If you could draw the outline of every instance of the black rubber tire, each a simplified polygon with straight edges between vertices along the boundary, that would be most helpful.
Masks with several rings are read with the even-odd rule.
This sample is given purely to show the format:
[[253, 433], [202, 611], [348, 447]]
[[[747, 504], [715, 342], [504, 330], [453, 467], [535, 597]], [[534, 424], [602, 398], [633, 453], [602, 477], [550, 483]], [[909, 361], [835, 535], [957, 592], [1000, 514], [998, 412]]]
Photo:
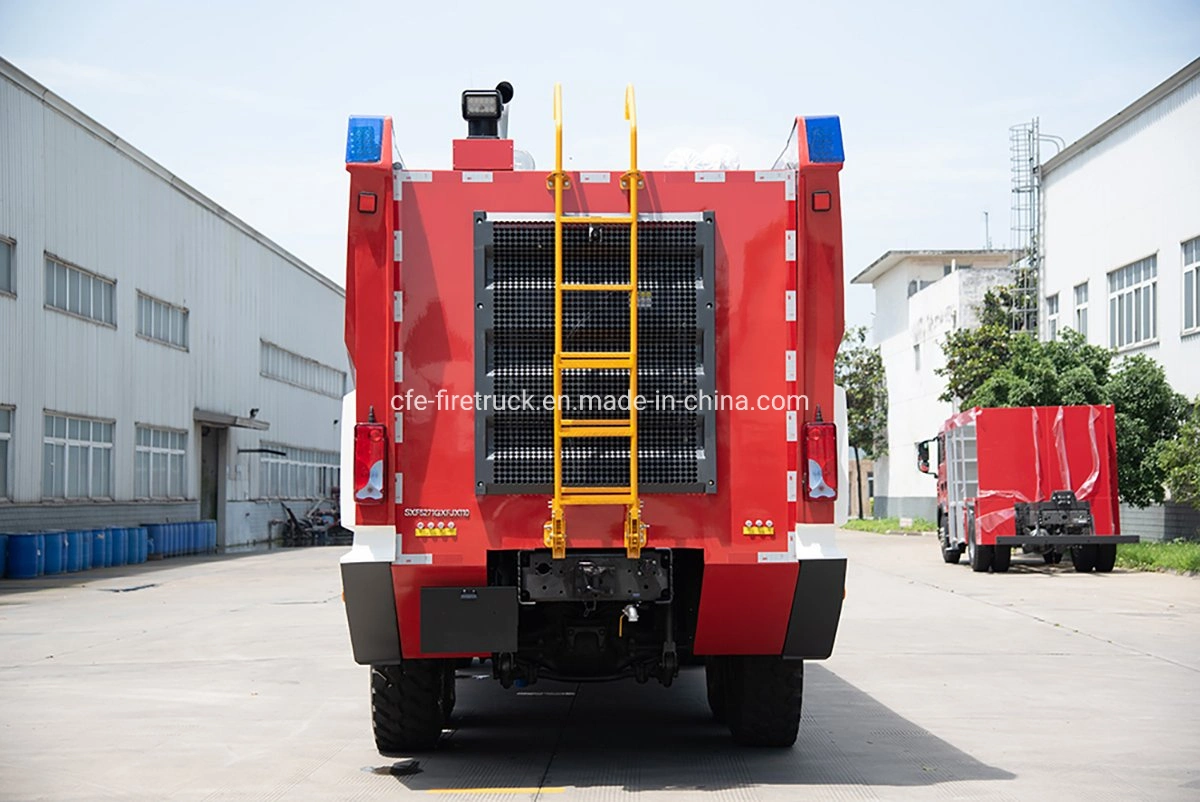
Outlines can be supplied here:
[[373, 730], [378, 751], [385, 755], [401, 755], [413, 751], [433, 749], [437, 746], [445, 719], [443, 710], [445, 677], [443, 662], [439, 660], [407, 660], [398, 665], [371, 666], [371, 703]]
[[781, 656], [740, 656], [729, 658], [727, 710], [729, 728], [734, 741], [739, 745], [780, 748], [793, 746], [798, 736], [801, 714], [803, 690], [803, 663], [799, 661], [785, 661]]
[[1082, 545], [1080, 546], [1073, 546], [1071, 550], [1073, 563], [1075, 571], [1081, 573], [1090, 573], [1096, 568], [1098, 547], [1095, 545]]
[[1008, 571], [1011, 565], [1012, 549], [1010, 546], [994, 546], [992, 562], [992, 570], [997, 573], [1003, 573]]
[[991, 568], [994, 554], [994, 547], [976, 545], [973, 519], [968, 521], [967, 548], [969, 560], [973, 572], [986, 573]]
[[448, 724], [450, 720], [456, 704], [456, 661], [447, 661], [444, 671], [443, 687], [442, 692], [442, 707], [444, 719], [444, 724]]
[[705, 670], [707, 699], [714, 721], [720, 724], [727, 724], [728, 680], [728, 657], [712, 656], [705, 659]]
[[1051, 565], [1056, 564], [1056, 552], [1050, 551], [1041, 553], [1045, 565]]
[[1108, 573], [1114, 570], [1117, 553], [1117, 544], [1097, 544], [1095, 548], [1097, 549], [1097, 556], [1095, 564], [1095, 571], [1102, 573]]
[[938, 531], [940, 548], [944, 562], [948, 564], [958, 564], [960, 560], [962, 552], [958, 547], [949, 545], [949, 535], [945, 517], [939, 510], [938, 519]]

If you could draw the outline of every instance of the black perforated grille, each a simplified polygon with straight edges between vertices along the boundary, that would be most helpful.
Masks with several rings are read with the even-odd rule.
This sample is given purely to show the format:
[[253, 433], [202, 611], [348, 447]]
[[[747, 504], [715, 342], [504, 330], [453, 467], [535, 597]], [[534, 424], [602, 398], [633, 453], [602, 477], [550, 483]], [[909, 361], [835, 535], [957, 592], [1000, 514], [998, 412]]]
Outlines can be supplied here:
[[[483, 350], [480, 393], [496, 398], [492, 409], [480, 414], [485, 454], [481, 467], [481, 492], [513, 492], [551, 486], [553, 479], [552, 411], [545, 406], [553, 391], [551, 370], [554, 338], [554, 231], [552, 221], [490, 222], [491, 247], [482, 268], [479, 342]], [[704, 365], [702, 318], [711, 316], [711, 287], [705, 286], [702, 252], [710, 220], [664, 221], [639, 223], [638, 298], [638, 393], [645, 400], [638, 414], [639, 485], [653, 492], [694, 492], [710, 489], [714, 456], [705, 449], [705, 425], [711, 426], [711, 415], [685, 409], [704, 389], [704, 376], [712, 377], [713, 365]], [[630, 297], [627, 291], [564, 292], [563, 345], [565, 352], [617, 352], [629, 350]], [[625, 225], [571, 225], [564, 228], [564, 280], [569, 284], [620, 284], [629, 282], [629, 230]], [[562, 448], [564, 485], [577, 487], [615, 487], [629, 484], [629, 439], [616, 437], [566, 439]], [[627, 417], [628, 370], [564, 370], [564, 419], [618, 419]]]

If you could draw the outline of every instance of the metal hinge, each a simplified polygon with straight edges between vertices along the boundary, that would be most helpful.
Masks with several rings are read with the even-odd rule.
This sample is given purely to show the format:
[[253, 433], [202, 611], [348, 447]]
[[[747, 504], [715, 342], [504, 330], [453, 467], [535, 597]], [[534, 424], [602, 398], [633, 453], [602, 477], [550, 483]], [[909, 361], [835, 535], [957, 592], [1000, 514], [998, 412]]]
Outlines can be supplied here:
[[401, 262], [403, 253], [402, 236], [402, 232], [397, 230], [394, 234], [394, 262]]
[[394, 291], [394, 322], [402, 322], [403, 316], [403, 291]]
[[797, 317], [797, 292], [790, 290], [785, 292], [785, 321], [792, 322], [796, 321]]
[[785, 259], [788, 261], [796, 261], [796, 234], [795, 230], [789, 230], [785, 232]]

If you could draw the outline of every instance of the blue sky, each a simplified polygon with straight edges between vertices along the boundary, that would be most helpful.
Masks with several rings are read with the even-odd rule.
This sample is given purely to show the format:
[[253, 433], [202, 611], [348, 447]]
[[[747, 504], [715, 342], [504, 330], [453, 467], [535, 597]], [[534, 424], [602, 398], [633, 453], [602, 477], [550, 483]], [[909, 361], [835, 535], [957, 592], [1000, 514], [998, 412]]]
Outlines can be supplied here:
[[[342, 163], [346, 116], [357, 113], [392, 114], [403, 159], [412, 167], [449, 167], [451, 138], [462, 135], [458, 92], [508, 79], [516, 87], [510, 134], [544, 166], [551, 160], [550, 87], [564, 83], [567, 149], [573, 168], [617, 169], [627, 157], [621, 106], [624, 84], [637, 86], [643, 163], [654, 168], [676, 146], [732, 145], [747, 169], [771, 166], [796, 114], [841, 114], [846, 154], [843, 187], [846, 274], [848, 279], [888, 249], [983, 247], [983, 211], [990, 211], [993, 246], [1009, 243], [1008, 126], [1040, 116], [1042, 131], [1075, 140], [1200, 54], [1200, 3], [1184, 0], [1137, 2], [720, 2], [587, 4], [538, 2], [314, 3], [35, 2], [0, 0], [0, 54], [319, 270], [342, 282], [347, 180]], [[869, 324], [873, 304], [869, 289], [854, 288], [847, 296], [848, 323]]]

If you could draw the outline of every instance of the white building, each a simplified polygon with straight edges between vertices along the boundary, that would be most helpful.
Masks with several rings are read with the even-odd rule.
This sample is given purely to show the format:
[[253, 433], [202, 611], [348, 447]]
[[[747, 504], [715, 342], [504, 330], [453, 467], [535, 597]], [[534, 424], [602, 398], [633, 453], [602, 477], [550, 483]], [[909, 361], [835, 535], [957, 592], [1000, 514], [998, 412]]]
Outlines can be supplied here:
[[1173, 386], [1190, 397], [1200, 393], [1200, 215], [1200, 63], [1199, 58], [1041, 166], [1043, 217], [1043, 296], [1041, 332], [1048, 337], [1065, 326], [1084, 332], [1090, 342], [1126, 353], [1145, 353], [1162, 363]]
[[[1065, 326], [1077, 329], [1095, 344], [1116, 349], [1119, 355], [1144, 353], [1162, 364], [1173, 387], [1191, 398], [1200, 393], [1200, 65], [1197, 59], [1041, 166], [1043, 218], [1042, 337], [1052, 337]], [[1153, 537], [1193, 535], [1200, 524], [1200, 514], [1168, 505], [1147, 511], [1122, 510], [1125, 530]]]
[[0, 409], [0, 531], [80, 528], [216, 518], [220, 544], [231, 545], [266, 539], [269, 519], [283, 517], [279, 498], [296, 499], [296, 508], [337, 485], [340, 401], [348, 379], [342, 332], [344, 291], [8, 62], [0, 59]]
[[948, 331], [978, 324], [976, 310], [988, 288], [1012, 282], [1011, 253], [997, 250], [888, 251], [854, 278], [852, 284], [871, 284], [875, 292], [874, 341], [880, 346], [888, 395], [888, 455], [876, 459], [874, 470], [875, 517], [900, 516], [936, 520], [936, 479], [917, 470], [917, 443], [935, 436], [943, 422], [956, 410], [951, 403], [939, 400], [946, 382], [933, 372], [945, 364], [942, 345]]

